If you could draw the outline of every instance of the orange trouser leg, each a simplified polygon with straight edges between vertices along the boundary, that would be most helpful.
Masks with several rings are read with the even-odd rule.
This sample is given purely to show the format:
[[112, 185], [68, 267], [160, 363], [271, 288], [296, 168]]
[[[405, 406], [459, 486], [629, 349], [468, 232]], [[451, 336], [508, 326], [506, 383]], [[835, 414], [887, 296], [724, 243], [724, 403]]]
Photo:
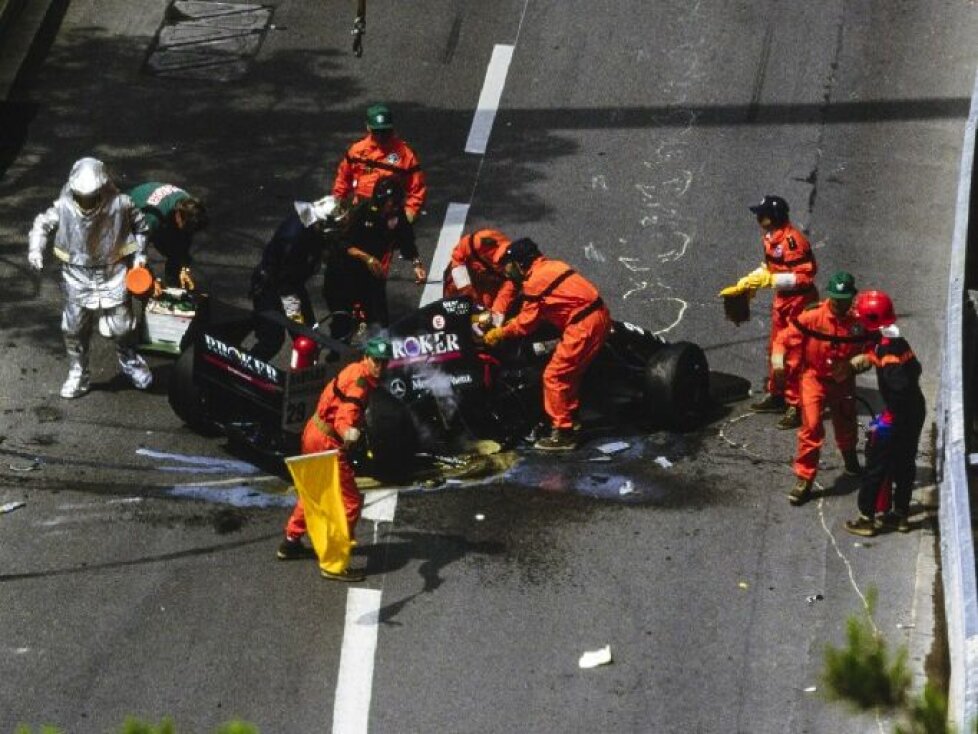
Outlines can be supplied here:
[[[342, 450], [342, 444], [318, 430], [312, 423], [306, 425], [301, 441], [301, 450], [303, 454], [314, 453], [331, 450], [340, 450], [338, 457], [338, 464], [341, 494], [350, 536], [353, 538], [363, 505], [363, 496], [356, 487], [354, 471]], [[306, 533], [305, 515], [301, 500], [297, 500], [296, 504], [286, 524], [285, 532], [288, 539], [297, 539]]]
[[296, 540], [305, 535], [307, 529], [305, 519], [304, 510], [301, 499], [297, 499], [296, 503], [286, 525], [285, 531], [286, 537], [290, 540]]
[[809, 294], [786, 296], [780, 296], [776, 295], [772, 303], [771, 327], [767, 349], [768, 367], [768, 376], [765, 387], [767, 392], [773, 395], [782, 395], [789, 405], [800, 405], [800, 371], [795, 363], [797, 359], [792, 355], [786, 355], [787, 361], [786, 370], [783, 384], [779, 386], [774, 379], [773, 370], [770, 365], [770, 356], [774, 342], [778, 335], [788, 327], [791, 319], [803, 311], [807, 305], [815, 299], [816, 293], [813, 289]]
[[854, 397], [854, 382], [850, 380], [839, 382], [819, 379], [814, 373], [806, 371], [801, 375], [800, 388], [802, 425], [797, 434], [797, 449], [793, 469], [798, 478], [812, 479], [816, 476], [819, 457], [825, 434], [822, 417], [824, 407], [829, 406], [836, 444], [841, 451], [855, 449], [858, 439], [857, 413]]
[[565, 429], [572, 427], [574, 416], [579, 406], [579, 387], [587, 368], [600, 351], [610, 329], [610, 317], [604, 308], [575, 324], [569, 325], [565, 330], [561, 340], [543, 374], [544, 408], [550, 419], [554, 428]]
[[820, 452], [825, 433], [822, 418], [822, 414], [825, 397], [825, 382], [809, 371], [803, 371], [800, 378], [800, 400], [801, 426], [797, 433], [797, 446], [793, 469], [796, 476], [802, 479], [811, 480], [816, 476]]
[[831, 417], [836, 444], [840, 451], [849, 451], [857, 448], [858, 438], [857, 404], [854, 397], [855, 387], [854, 379], [833, 384], [832, 399], [827, 403], [831, 412]]

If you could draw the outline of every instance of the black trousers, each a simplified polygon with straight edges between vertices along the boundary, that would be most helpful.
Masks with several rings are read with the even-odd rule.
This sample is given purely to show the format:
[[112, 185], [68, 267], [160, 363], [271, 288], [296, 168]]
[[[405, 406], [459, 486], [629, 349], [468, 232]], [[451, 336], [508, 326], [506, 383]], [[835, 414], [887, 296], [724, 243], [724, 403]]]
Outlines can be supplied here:
[[924, 423], [924, 411], [920, 410], [911, 415], [894, 415], [894, 420], [888, 436], [882, 439], [871, 433], [865, 451], [866, 465], [857, 500], [859, 511], [864, 516], [873, 517], [876, 510], [876, 496], [886, 480], [892, 480], [893, 489], [892, 508], [898, 515], [908, 515], [916, 472], [916, 458], [918, 446]]
[[331, 258], [327, 265], [323, 283], [323, 296], [332, 315], [330, 323], [331, 336], [338, 339], [343, 339], [349, 336], [355, 326], [354, 313], [359, 311], [366, 322], [384, 327], [389, 326], [389, 314], [386, 290], [386, 279], [373, 276], [362, 262], [344, 254], [339, 257]]

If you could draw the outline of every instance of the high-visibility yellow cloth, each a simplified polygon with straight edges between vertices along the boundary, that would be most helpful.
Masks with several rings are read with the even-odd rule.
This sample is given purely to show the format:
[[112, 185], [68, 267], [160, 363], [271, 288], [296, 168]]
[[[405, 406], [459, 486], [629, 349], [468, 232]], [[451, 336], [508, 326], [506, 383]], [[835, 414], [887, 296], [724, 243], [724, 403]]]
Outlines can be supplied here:
[[286, 458], [286, 464], [291, 474], [298, 494], [303, 504], [308, 534], [319, 560], [321, 568], [332, 573], [342, 573], [348, 566], [352, 545], [340, 489], [337, 451], [327, 451]]

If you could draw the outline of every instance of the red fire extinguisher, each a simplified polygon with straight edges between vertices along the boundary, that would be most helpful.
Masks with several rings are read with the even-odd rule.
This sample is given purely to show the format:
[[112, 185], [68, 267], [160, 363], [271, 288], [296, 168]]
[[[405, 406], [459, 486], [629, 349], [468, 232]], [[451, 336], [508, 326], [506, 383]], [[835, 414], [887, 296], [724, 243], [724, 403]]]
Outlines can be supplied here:
[[293, 340], [290, 363], [291, 370], [297, 370], [307, 368], [315, 365], [318, 354], [318, 346], [314, 340], [306, 336], [300, 335]]

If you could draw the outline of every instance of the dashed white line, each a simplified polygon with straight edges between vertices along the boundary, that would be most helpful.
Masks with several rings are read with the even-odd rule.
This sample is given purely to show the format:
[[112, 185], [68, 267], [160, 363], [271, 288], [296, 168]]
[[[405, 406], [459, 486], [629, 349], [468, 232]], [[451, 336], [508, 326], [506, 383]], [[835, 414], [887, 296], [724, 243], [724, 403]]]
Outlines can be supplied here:
[[[367, 734], [368, 727], [382, 590], [351, 589], [348, 594], [339, 670], [334, 700], [332, 732], [336, 734]], [[464, 152], [483, 155], [486, 150], [514, 50], [513, 45], [495, 45]], [[448, 264], [453, 247], [462, 235], [470, 207], [470, 203], [449, 203], [446, 214], [429, 270], [429, 279], [422, 293], [420, 307], [442, 298], [443, 284], [440, 276]], [[363, 518], [372, 520], [376, 523], [385, 521], [393, 523], [397, 500], [397, 491], [371, 493], [363, 513]]]
[[449, 203], [442, 229], [433, 256], [429, 272], [429, 279], [422, 294], [420, 305], [422, 307], [441, 298], [443, 291], [443, 286], [440, 276], [449, 262], [452, 250], [455, 244], [462, 235], [469, 209], [469, 204], [455, 203]]
[[514, 49], [512, 45], [497, 44], [494, 48], [465, 147], [465, 152], [482, 155], [486, 152], [488, 141], [500, 101]]
[[377, 643], [381, 591], [369, 589], [351, 589], [348, 594], [345, 619], [345, 624], [337, 684], [335, 693], [332, 729], [333, 734], [367, 734], [375, 655]]

